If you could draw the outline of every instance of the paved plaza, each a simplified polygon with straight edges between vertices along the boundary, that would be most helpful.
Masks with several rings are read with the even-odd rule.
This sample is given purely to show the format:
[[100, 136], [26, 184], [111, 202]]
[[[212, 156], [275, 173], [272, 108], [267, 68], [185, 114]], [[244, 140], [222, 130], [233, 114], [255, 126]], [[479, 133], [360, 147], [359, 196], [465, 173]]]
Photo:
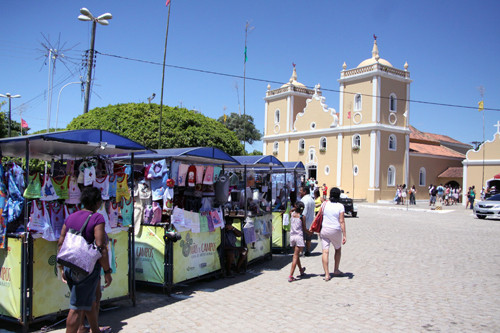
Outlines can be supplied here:
[[[359, 218], [347, 218], [347, 242], [343, 249], [341, 268], [348, 276], [325, 282], [322, 275], [320, 248], [316, 245], [313, 256], [300, 258], [307, 269], [307, 277], [292, 283], [287, 282], [292, 255], [274, 255], [272, 260], [250, 266], [247, 274], [236, 278], [201, 281], [176, 289], [171, 297], [162, 294], [159, 288], [138, 288], [137, 307], [132, 307], [129, 301], [118, 302], [119, 308], [101, 313], [100, 324], [113, 326], [114, 332], [339, 332], [500, 332], [500, 220], [479, 220], [461, 206], [444, 207], [442, 211], [430, 211], [423, 202], [413, 208], [384, 204], [359, 204]], [[55, 327], [55, 332], [64, 332], [64, 324]], [[333, 256], [330, 255], [331, 265], [333, 271]]]

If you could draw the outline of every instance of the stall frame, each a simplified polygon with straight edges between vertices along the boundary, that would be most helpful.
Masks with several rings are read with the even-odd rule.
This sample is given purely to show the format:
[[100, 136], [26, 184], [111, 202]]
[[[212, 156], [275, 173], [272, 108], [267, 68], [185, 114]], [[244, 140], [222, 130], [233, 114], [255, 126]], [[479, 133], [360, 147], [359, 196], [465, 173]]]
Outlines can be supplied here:
[[[245, 220], [248, 215], [246, 183], [247, 179], [247, 173], [248, 169], [258, 172], [262, 172], [265, 170], [269, 169], [269, 173], [273, 173], [273, 168], [283, 168], [284, 166], [282, 162], [273, 155], [252, 155], [248, 156], [232, 156], [241, 164], [233, 169], [243, 168], [244, 176], [244, 187], [245, 215], [241, 218], [243, 218], [241, 226], [243, 228]], [[252, 264], [263, 259], [272, 260], [272, 235], [269, 239], [270, 251], [263, 256], [258, 257], [251, 260], [246, 263], [248, 264]], [[242, 242], [246, 243], [243, 234], [242, 238]], [[271, 205], [271, 217], [272, 215], [272, 203]]]
[[[239, 166], [239, 162], [234, 158], [218, 148], [212, 147], [190, 147], [186, 148], [159, 149], [154, 153], [135, 154], [135, 164], [143, 165], [142, 164], [164, 159], [169, 163], [169, 170], [171, 170], [172, 162], [176, 161], [188, 163], [194, 163], [202, 165], [221, 165], [223, 170], [227, 166]], [[174, 282], [174, 242], [167, 238], [168, 229], [166, 224], [157, 224], [155, 225], [141, 225], [141, 227], [149, 226], [152, 227], [163, 227], [164, 231], [163, 239], [164, 243], [164, 262], [163, 277], [164, 283], [159, 283], [137, 280], [138, 284], [150, 285], [160, 287], [169, 295], [174, 287], [184, 284], [191, 283], [195, 281], [223, 274], [225, 265], [224, 266], [225, 259], [223, 254], [224, 236], [222, 228], [220, 228], [221, 246], [218, 252], [221, 267], [220, 271], [215, 271], [182, 281]], [[115, 160], [122, 162], [126, 162], [128, 157], [116, 157]]]

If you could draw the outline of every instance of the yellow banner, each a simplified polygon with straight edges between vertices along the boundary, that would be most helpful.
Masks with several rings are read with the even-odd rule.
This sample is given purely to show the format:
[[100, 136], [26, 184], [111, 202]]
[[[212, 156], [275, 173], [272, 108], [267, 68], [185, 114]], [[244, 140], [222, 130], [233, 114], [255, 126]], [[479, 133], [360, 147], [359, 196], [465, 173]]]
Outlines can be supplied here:
[[[272, 215], [272, 243], [273, 247], [279, 248], [283, 248], [283, 230], [282, 213], [280, 212], [273, 212]], [[289, 246], [290, 233], [286, 231], [285, 247]]]
[[220, 270], [220, 257], [217, 251], [221, 243], [221, 233], [219, 227], [213, 232], [193, 233], [190, 231], [181, 232], [182, 239], [173, 244], [173, 284], [177, 283]]
[[[128, 285], [129, 277], [128, 247], [128, 232], [124, 231], [116, 234], [109, 234], [108, 236], [110, 241], [108, 247], [112, 251], [109, 251], [111, 263], [111, 267], [113, 268], [112, 278], [113, 278], [111, 285], [103, 290], [102, 295], [102, 300], [106, 300], [129, 295]], [[104, 285], [104, 278], [101, 278], [101, 284]], [[101, 273], [103, 275], [102, 270]]]
[[[36, 318], [45, 315], [50, 314], [69, 309], [69, 304], [70, 292], [67, 284], [63, 283], [56, 262], [57, 246], [57, 242], [51, 242], [40, 238], [34, 240], [34, 246], [33, 255], [34, 259], [33, 268], [33, 317]], [[112, 284], [103, 291], [101, 300], [106, 300], [128, 295], [128, 236], [127, 232], [120, 232], [120, 233], [108, 235], [109, 239], [108, 251], [113, 271], [112, 275], [113, 279]], [[104, 283], [104, 279], [101, 279], [101, 283]]]
[[15, 318], [20, 319], [21, 315], [21, 269], [22, 247], [22, 243], [20, 239], [9, 237], [7, 243], [7, 249], [0, 249], [0, 315], [9, 316]]
[[162, 227], [149, 226], [141, 225], [139, 234], [136, 235], [135, 248], [135, 276], [137, 281], [143, 281], [145, 282], [165, 284], [164, 267], [165, 244], [163, 239], [164, 233], [164, 228]]

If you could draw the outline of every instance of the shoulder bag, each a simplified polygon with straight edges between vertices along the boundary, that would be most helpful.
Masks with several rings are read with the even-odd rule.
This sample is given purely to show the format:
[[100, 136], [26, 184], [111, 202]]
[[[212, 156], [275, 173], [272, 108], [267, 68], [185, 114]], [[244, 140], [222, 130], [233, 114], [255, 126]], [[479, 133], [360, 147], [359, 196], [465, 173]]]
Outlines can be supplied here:
[[82, 236], [87, 226], [90, 219], [93, 214], [91, 214], [87, 217], [86, 221], [80, 230], [76, 230], [71, 228], [67, 231], [63, 244], [57, 256], [57, 262], [62, 265], [70, 268], [76, 271], [87, 275], [92, 272], [98, 259], [100, 259], [102, 255], [99, 248], [96, 246], [95, 241], [91, 243], [87, 243], [86, 239]]
[[320, 210], [313, 221], [311, 226], [310, 229], [311, 232], [319, 233], [321, 232], [323, 216], [324, 207], [326, 204], [326, 202], [324, 202], [321, 207]]

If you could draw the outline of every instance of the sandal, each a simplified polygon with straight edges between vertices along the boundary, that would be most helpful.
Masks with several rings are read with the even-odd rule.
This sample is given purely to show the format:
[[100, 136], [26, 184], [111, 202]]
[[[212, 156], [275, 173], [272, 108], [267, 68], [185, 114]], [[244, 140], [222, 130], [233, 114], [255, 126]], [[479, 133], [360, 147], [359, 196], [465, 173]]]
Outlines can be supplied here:
[[292, 282], [298, 280], [292, 276], [289, 276], [288, 281], [288, 282]]
[[303, 277], [307, 274], [305, 274], [306, 267], [301, 267], [303, 268], [299, 270], [300, 272], [300, 276]]
[[101, 333], [111, 333], [112, 331], [111, 327], [109, 326], [102, 326], [104, 327], [99, 327]]

